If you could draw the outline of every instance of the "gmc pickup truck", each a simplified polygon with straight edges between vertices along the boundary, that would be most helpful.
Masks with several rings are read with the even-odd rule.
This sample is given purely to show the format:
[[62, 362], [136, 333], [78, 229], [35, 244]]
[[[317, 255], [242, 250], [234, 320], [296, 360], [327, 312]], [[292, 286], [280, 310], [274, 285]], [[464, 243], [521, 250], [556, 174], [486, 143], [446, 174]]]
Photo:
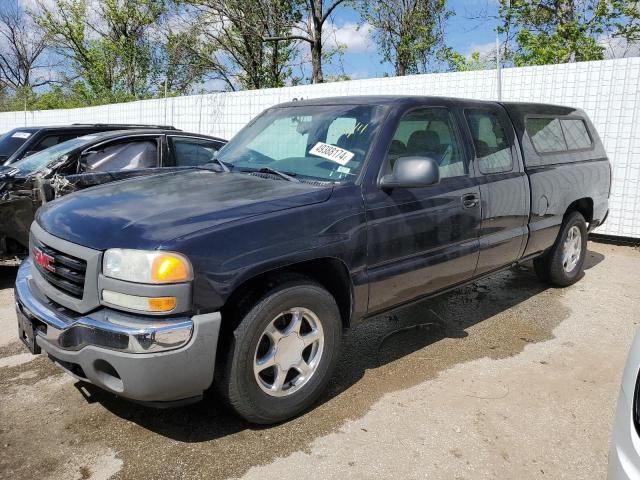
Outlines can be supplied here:
[[291, 418], [312, 405], [330, 379], [339, 354], [343, 330], [369, 317], [433, 295], [531, 259], [540, 278], [552, 285], [568, 287], [582, 276], [588, 233], [607, 217], [611, 177], [609, 161], [594, 127], [584, 112], [571, 107], [430, 97], [372, 96], [297, 101], [269, 108], [240, 131], [213, 159], [215, 167], [118, 181], [65, 196], [41, 207], [30, 230], [30, 257], [20, 267], [15, 288], [19, 335], [34, 354], [43, 351], [59, 366], [78, 379], [135, 401], [160, 406], [197, 401], [208, 388], [216, 387], [239, 415], [252, 422], [267, 424]]

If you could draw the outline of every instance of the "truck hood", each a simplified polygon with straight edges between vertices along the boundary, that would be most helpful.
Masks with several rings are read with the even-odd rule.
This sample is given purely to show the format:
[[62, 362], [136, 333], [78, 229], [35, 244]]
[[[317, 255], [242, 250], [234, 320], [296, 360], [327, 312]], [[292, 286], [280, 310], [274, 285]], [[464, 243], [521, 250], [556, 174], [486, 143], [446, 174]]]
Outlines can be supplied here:
[[53, 235], [87, 247], [102, 250], [115, 247], [126, 248], [153, 249], [170, 240], [225, 223], [272, 212], [325, 201], [331, 196], [332, 187], [270, 179], [239, 173], [221, 173], [203, 170], [193, 170], [185, 172], [162, 174], [110, 183], [68, 195], [45, 205], [39, 211], [36, 219], [40, 226]]

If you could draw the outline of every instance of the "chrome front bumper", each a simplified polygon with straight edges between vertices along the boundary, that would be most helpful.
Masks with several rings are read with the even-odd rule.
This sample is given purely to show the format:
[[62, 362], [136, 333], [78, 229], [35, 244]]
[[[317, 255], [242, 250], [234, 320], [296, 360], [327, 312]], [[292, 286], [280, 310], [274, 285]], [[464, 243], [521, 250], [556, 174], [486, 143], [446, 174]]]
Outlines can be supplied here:
[[86, 314], [78, 314], [49, 300], [38, 288], [31, 275], [32, 262], [29, 258], [23, 263], [18, 272], [15, 289], [16, 306], [20, 336], [34, 353], [44, 352], [59, 366], [77, 379], [91, 383], [120, 396], [141, 402], [163, 405], [196, 400], [210, 387], [213, 379], [221, 316], [219, 311], [190, 317], [165, 318], [137, 316], [102, 308]]
[[143, 317], [127, 314], [106, 308], [102, 308], [85, 315], [79, 315], [50, 301], [37, 287], [31, 275], [32, 259], [26, 259], [18, 271], [15, 288], [16, 294], [16, 308], [19, 313], [36, 322], [36, 326], [42, 322], [44, 328], [36, 329], [37, 335], [43, 337], [48, 343], [66, 350], [79, 350], [88, 345], [93, 345], [119, 351], [133, 353], [146, 353], [164, 351], [178, 348], [187, 344], [193, 334], [193, 320], [189, 317], [173, 317], [168, 319]]

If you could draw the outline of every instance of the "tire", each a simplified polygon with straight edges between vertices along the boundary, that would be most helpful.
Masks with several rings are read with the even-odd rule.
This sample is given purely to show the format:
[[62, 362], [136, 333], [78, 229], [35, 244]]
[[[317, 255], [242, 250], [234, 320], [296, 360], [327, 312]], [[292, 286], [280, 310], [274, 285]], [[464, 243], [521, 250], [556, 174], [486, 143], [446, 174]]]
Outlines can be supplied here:
[[563, 287], [572, 285], [582, 277], [587, 248], [587, 228], [585, 220], [582, 214], [574, 211], [568, 215], [562, 225], [558, 236], [554, 244], [549, 251], [534, 260], [534, 269], [539, 279], [554, 286]]
[[[336, 301], [323, 287], [312, 281], [298, 279], [279, 284], [260, 297], [249, 303], [237, 326], [230, 336], [222, 360], [222, 373], [218, 380], [218, 388], [232, 408], [242, 417], [250, 422], [258, 424], [271, 424], [289, 419], [306, 410], [317, 400], [329, 381], [338, 359], [342, 333], [342, 322]], [[291, 367], [301, 355], [304, 362]], [[299, 369], [301, 365], [308, 369], [306, 376]], [[289, 372], [283, 377], [278, 377], [277, 372]], [[296, 324], [300, 327], [297, 333], [292, 326]], [[264, 367], [272, 362], [276, 364], [271, 367]], [[313, 342], [306, 346], [304, 342]]]

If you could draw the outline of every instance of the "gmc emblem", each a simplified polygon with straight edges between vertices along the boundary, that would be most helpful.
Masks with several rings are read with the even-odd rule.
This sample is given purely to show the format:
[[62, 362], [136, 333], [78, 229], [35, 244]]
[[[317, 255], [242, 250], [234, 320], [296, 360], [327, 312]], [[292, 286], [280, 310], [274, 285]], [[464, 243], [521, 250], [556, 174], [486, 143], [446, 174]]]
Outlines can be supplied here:
[[34, 259], [36, 264], [48, 271], [55, 272], [55, 267], [51, 264], [55, 259], [51, 256], [45, 253], [37, 247], [34, 247]]

